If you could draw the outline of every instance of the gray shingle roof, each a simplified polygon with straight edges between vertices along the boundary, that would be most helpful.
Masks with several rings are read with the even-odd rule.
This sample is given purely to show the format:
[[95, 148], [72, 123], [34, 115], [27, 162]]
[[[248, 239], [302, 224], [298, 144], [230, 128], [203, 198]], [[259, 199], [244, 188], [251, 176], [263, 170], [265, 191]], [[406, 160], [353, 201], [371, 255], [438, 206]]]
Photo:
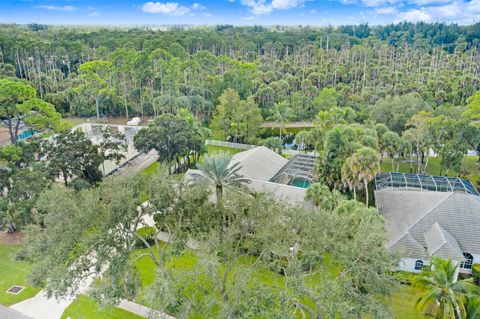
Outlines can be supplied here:
[[[306, 193], [306, 189], [283, 184], [280, 184], [267, 181], [253, 180], [249, 179], [249, 183], [247, 185], [251, 189], [256, 192], [260, 192], [271, 193], [278, 199], [282, 200], [286, 200], [292, 203], [303, 203]], [[203, 174], [200, 170], [190, 169], [185, 173], [183, 180], [188, 183], [194, 182], [197, 178]], [[210, 200], [215, 201], [215, 195], [213, 191]]]
[[463, 260], [463, 256], [462, 251], [457, 242], [455, 238], [447, 231], [437, 222], [432, 225], [432, 227], [424, 233], [424, 237], [429, 255], [431, 256], [435, 255], [446, 259], [451, 258], [458, 260]]
[[403, 255], [408, 256], [412, 258], [425, 259], [429, 256], [425, 248], [408, 232], [406, 232], [399, 238], [388, 247], [388, 249], [393, 251], [397, 251]]
[[[232, 158], [229, 166], [235, 165], [235, 163], [239, 163], [240, 168], [237, 173], [245, 178], [249, 181], [248, 187], [256, 192], [261, 192], [272, 193], [278, 199], [286, 200], [291, 203], [301, 204], [305, 204], [305, 199], [306, 189], [302, 188], [273, 182], [268, 181], [289, 161], [287, 159], [278, 154], [266, 147], [262, 146], [235, 154]], [[189, 169], [184, 176], [184, 181], [188, 182], [192, 182], [203, 173], [199, 170]], [[215, 200], [213, 195], [211, 200]]]
[[389, 245], [391, 245], [401, 237], [413, 225], [442, 201], [450, 195], [449, 193], [437, 192], [413, 191], [377, 190], [375, 194], [376, 207], [385, 218], [385, 224], [389, 234]]
[[389, 234], [389, 241], [386, 248], [403, 251], [405, 257], [420, 258], [421, 251], [419, 247], [423, 247], [427, 255], [436, 255], [446, 258], [452, 258], [456, 259], [463, 258], [460, 253], [467, 252], [480, 255], [480, 197], [464, 193], [421, 191], [413, 191], [389, 189], [375, 190], [375, 198], [377, 207], [385, 219], [385, 225]]
[[277, 199], [281, 199], [286, 200], [291, 203], [297, 203], [303, 204], [305, 200], [306, 189], [267, 181], [251, 180], [249, 186], [257, 192], [261, 192], [272, 193]]
[[235, 154], [231, 160], [230, 165], [233, 165], [239, 162], [241, 167], [238, 174], [246, 178], [259, 180], [268, 181], [288, 162], [288, 160], [265, 146], [261, 146]]

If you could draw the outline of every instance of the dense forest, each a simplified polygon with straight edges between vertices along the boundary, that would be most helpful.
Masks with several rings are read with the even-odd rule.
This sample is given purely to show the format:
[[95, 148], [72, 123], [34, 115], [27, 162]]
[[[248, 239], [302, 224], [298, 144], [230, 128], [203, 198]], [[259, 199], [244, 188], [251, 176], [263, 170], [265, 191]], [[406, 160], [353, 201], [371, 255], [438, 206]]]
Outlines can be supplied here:
[[40, 97], [53, 104], [60, 113], [79, 116], [95, 115], [97, 105], [99, 114], [152, 116], [185, 108], [207, 122], [211, 119], [220, 95], [227, 89], [234, 89], [243, 100], [251, 96], [260, 108], [264, 120], [272, 116], [276, 103], [285, 103], [293, 109], [293, 120], [311, 120], [319, 111], [328, 109], [333, 98], [339, 107], [348, 106], [358, 112], [359, 121], [365, 120], [367, 108], [390, 97], [413, 93], [434, 108], [443, 105], [465, 105], [466, 101], [480, 87], [480, 23], [468, 26], [418, 23], [404, 23], [377, 27], [366, 25], [317, 28], [309, 27], [234, 27], [227, 25], [212, 27], [187, 27], [122, 29], [91, 27], [69, 28], [39, 25], [2, 25], [0, 29], [0, 76], [14, 76], [28, 80], [37, 90]]

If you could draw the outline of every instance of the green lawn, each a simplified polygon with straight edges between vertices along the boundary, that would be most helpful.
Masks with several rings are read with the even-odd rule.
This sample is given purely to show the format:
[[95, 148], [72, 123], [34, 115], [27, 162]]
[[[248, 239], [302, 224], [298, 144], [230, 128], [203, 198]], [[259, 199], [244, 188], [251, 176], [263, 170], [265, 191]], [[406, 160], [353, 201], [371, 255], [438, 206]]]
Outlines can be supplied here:
[[153, 175], [159, 172], [159, 163], [160, 162], [156, 161], [151, 164], [145, 169], [144, 168], [143, 174], [148, 175]]
[[67, 118], [62, 118], [62, 121], [67, 123], [71, 125], [73, 127], [80, 124], [87, 122], [87, 118], [75, 117], [65, 117]]
[[67, 307], [62, 316], [61, 319], [66, 319], [68, 316], [72, 319], [139, 319], [145, 319], [145, 318], [124, 310], [116, 307], [112, 308], [100, 308], [97, 303], [90, 298], [84, 295], [80, 295], [76, 300]]
[[[155, 281], [155, 274], [156, 266], [149, 257], [145, 256], [137, 261], [136, 264], [142, 283], [142, 291], [135, 302], [149, 306], [144, 298], [144, 294], [149, 286]], [[284, 277], [271, 271], [266, 267], [259, 267], [254, 270], [253, 277], [252, 286], [258, 282], [261, 282], [268, 286], [272, 286], [282, 287], [284, 284]], [[197, 259], [191, 251], [186, 251], [181, 254], [172, 258], [167, 261], [167, 267], [172, 269], [186, 271], [186, 272], [193, 271], [197, 264]], [[239, 267], [246, 267], [254, 263], [254, 258], [246, 257], [241, 259], [238, 266], [234, 267], [229, 276], [230, 277], [234, 275]], [[148, 249], [138, 249], [132, 255], [132, 259], [142, 254], [148, 253]], [[197, 286], [198, 282], [192, 282], [191, 286], [187, 287], [187, 291], [190, 290], [198, 292]], [[205, 287], [209, 285], [204, 282]], [[213, 317], [214, 317], [214, 314], [209, 314]]]
[[[233, 155], [240, 152], [245, 151], [244, 149], [231, 148], [227, 147], [217, 146], [212, 145], [208, 145], [206, 146], [207, 150], [207, 154], [214, 154], [220, 152], [228, 152]], [[156, 174], [159, 170], [159, 163], [156, 161], [147, 167], [143, 172], [143, 174], [150, 175]]]
[[420, 319], [424, 318], [421, 312], [416, 309], [415, 305], [417, 297], [412, 287], [407, 285], [401, 285], [398, 291], [393, 294], [388, 298], [387, 302], [393, 314], [395, 319]]
[[[18, 245], [8, 245], [0, 244], [0, 304], [7, 305], [11, 305], [32, 297], [41, 289], [39, 288], [35, 288], [30, 286], [26, 278], [30, 272], [32, 267], [28, 263], [16, 261], [15, 256], [22, 246]], [[8, 293], [5, 291], [13, 285], [19, 285], [27, 287], [17, 295]]]
[[[401, 285], [398, 291], [394, 292], [386, 301], [393, 314], [395, 319], [419, 319], [423, 318], [422, 314], [415, 308], [415, 304], [416, 296], [411, 286]], [[284, 287], [284, 277], [272, 271], [266, 267], [255, 270], [253, 275], [252, 285], [259, 282], [267, 286], [280, 287]], [[155, 278], [155, 271], [156, 267], [149, 257], [143, 257], [136, 262], [140, 277], [142, 281], [142, 288], [144, 292], [148, 286], [154, 282]], [[181, 255], [173, 258], [167, 263], [167, 267], [188, 271], [194, 269], [196, 265], [196, 259], [192, 252], [187, 251]], [[239, 267], [250, 265], [254, 260], [248, 257], [241, 260]], [[133, 252], [133, 257], [145, 253], [149, 252], [145, 249], [140, 249]], [[334, 275], [341, 271], [340, 267], [332, 267], [330, 272]], [[142, 292], [136, 301], [146, 305]], [[318, 284], [320, 278], [313, 278], [312, 282]], [[329, 258], [326, 258], [326, 264], [331, 264]], [[232, 276], [235, 272], [235, 267], [231, 274]], [[195, 289], [193, 283], [191, 289]], [[306, 299], [304, 302], [309, 303]]]
[[212, 145], [208, 145], [206, 146], [207, 150], [208, 155], [209, 154], [213, 154], [221, 152], [228, 152], [232, 155], [246, 150], [244, 149], [233, 148], [220, 146]]
[[[468, 174], [467, 178], [471, 181], [474, 186], [477, 186], [477, 181], [480, 181], [480, 164], [476, 161], [478, 161], [478, 156], [468, 156], [467, 159], [467, 168]], [[440, 159], [436, 157], [430, 157], [429, 162], [427, 168], [427, 173], [431, 175], [439, 175], [440, 171]], [[381, 164], [381, 168], [382, 172], [392, 172], [391, 158], [384, 158]], [[410, 173], [410, 163], [401, 162], [399, 168], [399, 172]], [[458, 172], [450, 169], [449, 176], [452, 177], [458, 177]], [[443, 175], [445, 175], [445, 168], [443, 171]], [[396, 167], [396, 161], [395, 163], [395, 169]]]

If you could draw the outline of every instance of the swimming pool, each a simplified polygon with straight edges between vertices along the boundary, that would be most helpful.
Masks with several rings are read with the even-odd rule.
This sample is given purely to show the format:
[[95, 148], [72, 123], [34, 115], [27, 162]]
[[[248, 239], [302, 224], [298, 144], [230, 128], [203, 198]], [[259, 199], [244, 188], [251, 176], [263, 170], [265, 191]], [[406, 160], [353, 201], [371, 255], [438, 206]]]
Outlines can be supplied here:
[[23, 140], [28, 138], [36, 134], [37, 134], [37, 132], [33, 130], [31, 131], [25, 131], [21, 133], [21, 134], [17, 136], [17, 140]]
[[307, 180], [303, 178], [294, 178], [287, 184], [296, 187], [307, 188], [310, 186], [310, 181]]

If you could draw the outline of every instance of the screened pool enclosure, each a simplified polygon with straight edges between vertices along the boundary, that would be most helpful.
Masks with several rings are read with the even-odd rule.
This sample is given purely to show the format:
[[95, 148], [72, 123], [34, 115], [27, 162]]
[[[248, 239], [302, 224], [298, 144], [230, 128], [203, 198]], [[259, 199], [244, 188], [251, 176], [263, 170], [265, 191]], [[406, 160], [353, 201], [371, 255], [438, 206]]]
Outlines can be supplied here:
[[303, 154], [295, 154], [270, 180], [270, 182], [285, 184], [298, 187], [304, 188], [308, 188], [309, 185], [314, 182], [315, 175], [315, 171], [317, 164], [317, 157], [313, 155]]
[[480, 196], [480, 194], [470, 181], [462, 178], [454, 177], [436, 176], [417, 174], [399, 173], [390, 173], [382, 173], [375, 176], [375, 190], [388, 189], [419, 190], [443, 192], [460, 192], [472, 195]]

